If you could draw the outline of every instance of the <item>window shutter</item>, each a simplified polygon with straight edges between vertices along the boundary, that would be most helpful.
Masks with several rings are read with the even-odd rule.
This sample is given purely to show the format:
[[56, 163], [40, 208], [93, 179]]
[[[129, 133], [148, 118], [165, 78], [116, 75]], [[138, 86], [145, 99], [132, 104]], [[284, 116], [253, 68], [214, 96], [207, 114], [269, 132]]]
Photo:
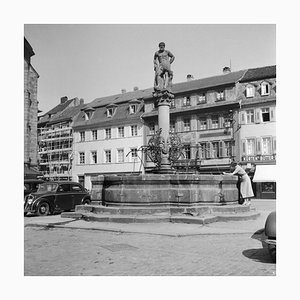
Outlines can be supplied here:
[[255, 123], [260, 123], [261, 121], [261, 111], [262, 110], [258, 109], [256, 110], [255, 111]]
[[276, 136], [273, 136], [272, 141], [273, 150], [273, 154], [276, 154]]
[[256, 153], [259, 155], [261, 155], [262, 151], [261, 150], [261, 138], [257, 138], [256, 141]]
[[207, 145], [206, 154], [206, 158], [210, 158], [213, 156], [211, 154], [212, 150], [211, 143], [208, 142]]
[[275, 107], [270, 107], [270, 121], [275, 121]]
[[246, 140], [242, 140], [242, 155], [246, 155]]
[[245, 124], [245, 112], [243, 111], [241, 112], [240, 113], [240, 124]]
[[224, 141], [220, 141], [219, 143], [219, 147], [220, 157], [225, 157], [225, 146]]

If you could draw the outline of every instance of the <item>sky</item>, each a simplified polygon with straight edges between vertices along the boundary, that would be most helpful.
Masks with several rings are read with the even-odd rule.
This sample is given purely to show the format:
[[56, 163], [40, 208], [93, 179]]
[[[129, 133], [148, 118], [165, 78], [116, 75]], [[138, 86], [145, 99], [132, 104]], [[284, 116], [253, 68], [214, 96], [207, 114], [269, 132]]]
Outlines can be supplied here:
[[171, 51], [175, 56], [175, 60], [171, 66], [174, 73], [173, 83], [185, 81], [187, 74], [192, 74], [197, 79], [221, 74], [223, 67], [231, 65], [232, 71], [276, 64], [276, 24], [270, 24], [231, 24], [205, 25], [189, 24], [185, 25], [133, 24], [72, 25], [66, 24], [24, 24], [24, 35], [33, 48], [35, 54], [32, 58], [31, 63], [40, 76], [38, 82], [38, 94], [39, 108], [44, 114], [58, 104], [61, 97], [66, 96], [70, 99], [76, 97], [84, 99], [87, 104], [96, 98], [120, 93], [122, 88], [131, 92], [135, 86], [143, 89], [152, 87], [154, 79], [153, 62], [154, 53], [158, 50], [158, 43], [162, 41], [166, 42], [166, 49]]

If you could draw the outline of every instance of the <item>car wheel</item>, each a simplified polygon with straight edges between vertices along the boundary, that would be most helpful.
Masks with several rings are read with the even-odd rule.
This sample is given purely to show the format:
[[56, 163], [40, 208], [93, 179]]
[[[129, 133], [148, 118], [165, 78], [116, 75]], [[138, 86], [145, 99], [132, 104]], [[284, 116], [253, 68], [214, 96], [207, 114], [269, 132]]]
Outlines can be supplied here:
[[90, 200], [84, 200], [83, 203], [83, 205], [89, 205], [90, 204]]
[[40, 216], [45, 216], [49, 214], [50, 212], [50, 208], [48, 203], [46, 202], [42, 202], [38, 205], [37, 210], [37, 214]]
[[276, 260], [276, 247], [275, 247], [272, 245], [268, 245], [268, 249], [270, 257], [271, 257], [273, 263], [274, 262], [275, 264]]

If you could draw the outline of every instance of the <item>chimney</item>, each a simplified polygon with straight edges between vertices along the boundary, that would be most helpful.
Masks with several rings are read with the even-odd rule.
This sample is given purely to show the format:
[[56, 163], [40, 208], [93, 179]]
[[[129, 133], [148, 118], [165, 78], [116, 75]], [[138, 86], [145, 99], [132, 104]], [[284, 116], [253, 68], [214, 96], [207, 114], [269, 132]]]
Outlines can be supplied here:
[[126, 89], [121, 89], [121, 93], [123, 94], [126, 93]]
[[84, 103], [84, 99], [82, 98], [80, 98], [80, 105], [83, 105]]
[[194, 76], [190, 74], [188, 74], [186, 78], [187, 78], [187, 81], [190, 81], [194, 79]]
[[230, 67], [227, 67], [227, 66], [223, 68], [223, 74], [227, 74], [232, 72], [231, 71]]
[[68, 99], [68, 97], [66, 96], [62, 97], [61, 98], [61, 103], [60, 101], [61, 104], [65, 103]]
[[79, 100], [76, 96], [74, 99], [74, 106], [78, 106], [79, 104]]
[[138, 91], [139, 89], [136, 85], [133, 89], [134, 91]]

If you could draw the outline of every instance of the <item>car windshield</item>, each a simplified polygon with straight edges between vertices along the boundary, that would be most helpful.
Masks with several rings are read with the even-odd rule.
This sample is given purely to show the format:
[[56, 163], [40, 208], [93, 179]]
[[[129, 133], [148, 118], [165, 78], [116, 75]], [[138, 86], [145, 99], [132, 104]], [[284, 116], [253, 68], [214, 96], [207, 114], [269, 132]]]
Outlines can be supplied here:
[[37, 192], [52, 192], [56, 191], [58, 184], [54, 183], [42, 183], [44, 184], [40, 184]]

